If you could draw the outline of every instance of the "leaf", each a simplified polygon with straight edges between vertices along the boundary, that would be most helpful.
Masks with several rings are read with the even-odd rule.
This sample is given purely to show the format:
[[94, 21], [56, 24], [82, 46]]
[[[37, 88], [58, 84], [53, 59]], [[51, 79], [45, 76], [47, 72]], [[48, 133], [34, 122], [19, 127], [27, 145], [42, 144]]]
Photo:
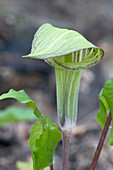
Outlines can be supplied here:
[[33, 169], [36, 170], [44, 169], [46, 167], [51, 165], [53, 160], [53, 157], [57, 144], [61, 139], [61, 133], [54, 124], [48, 123], [45, 124], [43, 129], [43, 122], [38, 122], [32, 127], [29, 140], [29, 143], [32, 155], [33, 161]]
[[103, 88], [100, 93], [98, 99], [99, 97], [99, 103], [100, 107], [98, 111], [96, 116], [96, 120], [101, 124], [102, 129], [104, 129], [105, 124], [107, 119], [107, 111], [109, 108], [109, 107], [106, 100], [103, 96], [102, 94], [103, 90]]
[[109, 108], [111, 114], [112, 120], [112, 126], [111, 133], [109, 137], [109, 144], [112, 145], [113, 145], [113, 77], [107, 81], [106, 82], [104, 86], [99, 95], [99, 101], [100, 107], [98, 112], [96, 116], [96, 120], [101, 124], [103, 130], [107, 117], [107, 112]]
[[11, 98], [15, 99], [21, 103], [23, 103], [27, 104], [27, 106], [32, 108], [34, 111], [35, 116], [40, 119], [41, 118], [42, 120], [43, 117], [40, 112], [36, 106], [35, 100], [34, 102], [30, 97], [29, 99], [29, 97], [25, 92], [24, 90], [14, 91], [16, 90], [12, 89], [7, 93], [5, 93], [0, 96], [0, 100], [7, 99], [7, 98]]
[[107, 113], [105, 107], [101, 101], [99, 101], [100, 108], [99, 109], [96, 116], [96, 120], [101, 124], [102, 129], [104, 129], [105, 124], [107, 119]]
[[113, 115], [113, 77], [107, 81], [106, 82], [104, 86], [103, 92], [102, 93], [106, 100], [109, 106], [111, 114]]
[[31, 108], [35, 109], [35, 103], [36, 102], [32, 101], [33, 100], [29, 98], [27, 94], [26, 94], [24, 90], [16, 91], [13, 89], [11, 89], [8, 93], [4, 93], [4, 94], [0, 96], [0, 100], [2, 100], [8, 98], [13, 98], [17, 100], [21, 103], [25, 103], [29, 105], [31, 106], [29, 107], [33, 107]]
[[[2, 100], [8, 98], [13, 98], [17, 100], [21, 103], [26, 103], [28, 106], [29, 107], [33, 108], [35, 116], [41, 120], [37, 122], [36, 123], [32, 128], [30, 134], [29, 143], [32, 155], [33, 161], [33, 169], [36, 170], [40, 170], [45, 168], [46, 167], [51, 165], [52, 164], [54, 152], [58, 142], [61, 140], [61, 133], [54, 124], [50, 122], [50, 119], [46, 116], [43, 117], [36, 106], [35, 102], [31, 99], [28, 96], [25, 92], [24, 90], [16, 91], [12, 89], [9, 92], [4, 94], [0, 96], [0, 100]], [[15, 116], [11, 117], [12, 116], [10, 113], [6, 113], [8, 114], [6, 121], [6, 124], [9, 120], [10, 122], [13, 118], [13, 121], [17, 121], [17, 119], [23, 119], [19, 114], [15, 113]], [[25, 120], [25, 117], [24, 118]]]
[[0, 126], [2, 126], [8, 123], [13, 123], [23, 121], [32, 121], [37, 120], [37, 117], [34, 115], [32, 110], [28, 108], [22, 108], [15, 106], [10, 106], [8, 107], [4, 110], [0, 110]]
[[97, 47], [84, 38], [81, 34], [73, 30], [71, 30], [60, 28], [55, 27], [50, 24], [44, 24], [39, 28], [34, 36], [34, 40], [33, 38], [31, 53], [28, 55], [22, 57], [28, 57], [38, 59], [43, 59], [49, 64], [56, 67], [79, 70], [82, 69], [92, 66], [99, 62], [102, 58], [104, 54], [103, 55], [103, 50]]

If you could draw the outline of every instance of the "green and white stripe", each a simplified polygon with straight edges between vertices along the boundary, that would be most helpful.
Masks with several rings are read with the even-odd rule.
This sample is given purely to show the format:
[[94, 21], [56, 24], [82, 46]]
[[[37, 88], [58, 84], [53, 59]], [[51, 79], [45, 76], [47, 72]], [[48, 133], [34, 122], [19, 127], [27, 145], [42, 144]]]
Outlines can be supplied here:
[[[55, 27], [50, 24], [43, 24], [37, 31], [34, 36], [34, 38], [32, 42], [32, 46], [31, 53], [28, 55], [22, 57], [28, 57], [38, 59], [42, 59], [47, 60], [50, 58], [52, 58], [60, 56], [64, 56], [71, 53], [75, 53], [74, 52], [79, 55], [79, 61], [81, 62], [84, 59], [82, 58], [88, 55], [83, 55], [82, 56], [82, 52], [86, 52], [86, 54], [87, 54], [87, 50], [84, 51], [84, 49], [88, 49], [88, 53], [92, 48], [96, 50], [97, 49], [99, 50], [98, 61], [103, 57], [103, 50], [97, 47], [90, 42], [78, 32], [73, 30], [63, 29], [65, 28], [59, 28]], [[76, 60], [78, 57], [78, 56], [76, 56]], [[80, 52], [81, 50], [81, 54]]]
[[60, 28], [55, 27], [50, 24], [44, 24], [39, 28], [34, 36], [34, 40], [33, 38], [31, 53], [28, 55], [22, 57], [27, 57], [37, 59], [42, 59], [49, 64], [55, 67], [56, 76], [57, 94], [57, 101], [58, 117], [59, 123], [62, 129], [67, 129], [67, 130], [71, 128], [76, 124], [77, 112], [78, 93], [82, 69], [89, 68], [97, 64], [102, 58], [104, 54], [103, 50], [95, 46], [79, 33], [73, 30], [71, 30]]
[[55, 68], [56, 76], [57, 95], [57, 106], [58, 118], [59, 124], [63, 130], [70, 129], [75, 126], [77, 117], [78, 98], [79, 87], [81, 76], [81, 71], [66, 70], [66, 69]]
[[47, 63], [55, 67], [60, 68], [65, 68], [71, 70], [80, 70], [91, 67], [97, 64], [100, 60], [100, 58], [102, 51], [99, 50], [101, 49], [95, 48], [90, 48], [88, 49], [83, 49], [79, 51], [74, 52], [63, 56], [53, 57], [55, 58], [50, 58], [45, 60]]

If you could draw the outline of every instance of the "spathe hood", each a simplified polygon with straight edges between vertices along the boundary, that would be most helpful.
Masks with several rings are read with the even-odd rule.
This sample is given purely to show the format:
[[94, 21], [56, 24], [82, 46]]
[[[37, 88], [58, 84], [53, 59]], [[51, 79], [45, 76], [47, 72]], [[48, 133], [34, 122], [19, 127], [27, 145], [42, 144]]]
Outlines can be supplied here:
[[49, 64], [55, 67], [59, 67], [74, 70], [79, 70], [93, 66], [99, 62], [102, 58], [104, 54], [103, 50], [97, 47], [91, 43], [79, 33], [73, 30], [71, 30], [60, 28], [55, 27], [50, 24], [44, 24], [39, 28], [34, 36], [34, 40], [33, 38], [31, 53], [28, 55], [22, 57], [26, 57], [38, 59], [43, 59]]

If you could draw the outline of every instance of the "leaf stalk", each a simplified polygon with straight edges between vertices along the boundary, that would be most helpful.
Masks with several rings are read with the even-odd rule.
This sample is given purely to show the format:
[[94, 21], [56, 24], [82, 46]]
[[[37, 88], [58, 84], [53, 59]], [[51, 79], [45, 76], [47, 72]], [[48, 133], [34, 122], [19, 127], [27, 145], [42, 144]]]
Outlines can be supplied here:
[[50, 170], [54, 170], [53, 163], [50, 167]]
[[90, 167], [90, 170], [95, 170], [95, 168], [97, 164], [97, 162], [99, 158], [101, 151], [103, 147], [104, 142], [109, 128], [111, 121], [111, 114], [109, 111], [109, 116], [108, 117], [103, 131], [102, 132], [98, 145], [94, 155], [94, 157]]

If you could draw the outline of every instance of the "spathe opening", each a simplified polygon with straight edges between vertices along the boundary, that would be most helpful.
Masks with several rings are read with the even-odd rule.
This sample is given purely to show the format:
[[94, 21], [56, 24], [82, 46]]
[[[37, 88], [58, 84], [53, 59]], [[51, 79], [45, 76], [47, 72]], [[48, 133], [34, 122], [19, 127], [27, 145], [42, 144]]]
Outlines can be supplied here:
[[104, 54], [103, 55], [103, 50], [102, 50], [99, 48], [89, 48], [85, 49], [82, 49], [68, 54], [63, 56], [59, 56], [51, 58], [50, 58], [46, 60], [48, 63], [49, 64], [56, 67], [64, 68], [72, 70], [79, 70], [91, 67], [98, 63], [102, 58]]

